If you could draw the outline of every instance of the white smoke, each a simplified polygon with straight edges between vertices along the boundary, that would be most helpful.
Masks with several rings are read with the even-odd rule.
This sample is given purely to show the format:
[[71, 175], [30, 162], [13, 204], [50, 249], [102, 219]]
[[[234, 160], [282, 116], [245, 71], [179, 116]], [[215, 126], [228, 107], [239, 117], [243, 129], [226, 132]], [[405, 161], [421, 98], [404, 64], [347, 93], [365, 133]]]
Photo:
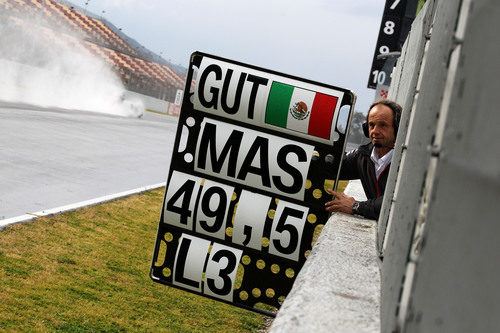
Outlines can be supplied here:
[[17, 16], [10, 16], [8, 11], [0, 14], [0, 100], [8, 102], [28, 104], [37, 106], [89, 111], [136, 117], [141, 116], [144, 108], [140, 101], [125, 101], [123, 97], [125, 90], [117, 73], [113, 71], [112, 67], [98, 56], [92, 54], [83, 45], [83, 37], [67, 32], [61, 32], [61, 27], [52, 29], [42, 14], [24, 19]]

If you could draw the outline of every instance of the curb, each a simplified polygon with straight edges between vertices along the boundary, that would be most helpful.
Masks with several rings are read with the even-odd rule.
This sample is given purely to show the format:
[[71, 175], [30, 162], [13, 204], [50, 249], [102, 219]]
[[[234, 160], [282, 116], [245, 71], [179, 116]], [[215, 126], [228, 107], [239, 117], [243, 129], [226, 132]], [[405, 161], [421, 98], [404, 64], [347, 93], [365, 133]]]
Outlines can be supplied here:
[[76, 210], [84, 207], [97, 205], [103, 203], [141, 193], [165, 186], [167, 182], [163, 182], [142, 187], [126, 191], [104, 196], [92, 199], [58, 207], [18, 216], [1, 220], [0, 221], [0, 231], [6, 227], [14, 224], [30, 222], [40, 217], [45, 217]]

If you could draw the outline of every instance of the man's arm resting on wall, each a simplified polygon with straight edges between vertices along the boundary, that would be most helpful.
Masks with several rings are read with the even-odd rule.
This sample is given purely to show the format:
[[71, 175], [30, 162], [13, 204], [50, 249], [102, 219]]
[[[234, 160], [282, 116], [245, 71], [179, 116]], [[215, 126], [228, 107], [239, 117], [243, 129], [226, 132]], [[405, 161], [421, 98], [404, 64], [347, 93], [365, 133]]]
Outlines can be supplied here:
[[[342, 193], [336, 192], [332, 190], [327, 191], [334, 196], [334, 200], [325, 203], [325, 209], [330, 212], [342, 212], [350, 214], [354, 214], [352, 206], [356, 201], [354, 198], [349, 196]], [[375, 199], [370, 199], [366, 201], [359, 202], [359, 206], [356, 213], [357, 214], [369, 219], [378, 219], [380, 213], [383, 197], [379, 197]]]
[[357, 211], [357, 214], [369, 219], [373, 219], [377, 220], [380, 214], [382, 204], [383, 200], [383, 196], [374, 199], [370, 199], [366, 201], [359, 202], [359, 207]]

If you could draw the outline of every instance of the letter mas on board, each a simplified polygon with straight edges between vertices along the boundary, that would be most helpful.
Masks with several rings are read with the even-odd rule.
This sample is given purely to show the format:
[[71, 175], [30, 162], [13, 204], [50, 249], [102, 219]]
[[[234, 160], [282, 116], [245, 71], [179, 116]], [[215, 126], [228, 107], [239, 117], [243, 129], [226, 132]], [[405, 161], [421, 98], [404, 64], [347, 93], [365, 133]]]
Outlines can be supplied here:
[[305, 183], [314, 150], [314, 146], [301, 143], [256, 131], [205, 118], [202, 123], [196, 151], [195, 164], [195, 170], [210, 175], [257, 188], [262, 188], [270, 192], [304, 201]]
[[205, 56], [201, 63], [195, 87], [194, 100], [194, 109], [200, 111], [267, 128], [327, 144], [331, 144], [339, 139], [335, 128], [342, 98], [345, 92], [312, 84], [213, 59]]

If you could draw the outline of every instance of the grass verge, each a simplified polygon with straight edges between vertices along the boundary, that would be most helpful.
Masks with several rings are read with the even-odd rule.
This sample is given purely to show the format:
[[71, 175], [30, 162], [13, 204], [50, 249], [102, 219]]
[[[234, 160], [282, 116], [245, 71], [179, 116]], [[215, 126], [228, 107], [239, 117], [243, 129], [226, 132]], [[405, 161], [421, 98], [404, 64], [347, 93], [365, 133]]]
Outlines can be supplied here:
[[32, 223], [14, 225], [0, 232], [0, 329], [11, 331], [126, 331], [218, 332], [254, 332], [265, 327], [265, 317], [255, 313], [152, 282], [148, 275], [163, 195], [163, 188], [150, 192], [56, 216], [40, 218]]

